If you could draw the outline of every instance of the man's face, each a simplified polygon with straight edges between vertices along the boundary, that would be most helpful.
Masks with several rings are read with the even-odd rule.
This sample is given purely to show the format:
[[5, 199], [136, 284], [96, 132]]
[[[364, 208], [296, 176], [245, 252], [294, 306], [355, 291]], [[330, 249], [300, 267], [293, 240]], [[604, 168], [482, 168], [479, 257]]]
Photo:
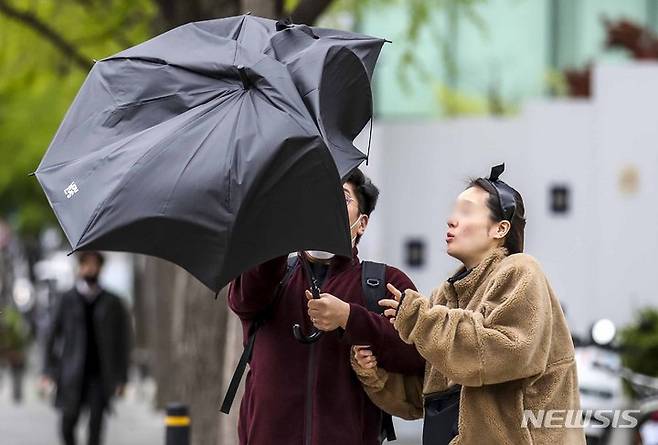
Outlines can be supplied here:
[[[360, 204], [352, 184], [347, 182], [343, 185], [349, 220], [349, 225], [352, 226], [350, 236], [353, 240], [357, 236], [362, 236], [366, 229], [368, 222], [368, 215], [361, 215], [359, 208]], [[359, 223], [355, 224], [359, 218], [361, 216]]]
[[101, 269], [101, 265], [98, 259], [94, 256], [88, 255], [79, 263], [79, 267], [78, 271], [80, 278], [93, 282], [97, 281]]

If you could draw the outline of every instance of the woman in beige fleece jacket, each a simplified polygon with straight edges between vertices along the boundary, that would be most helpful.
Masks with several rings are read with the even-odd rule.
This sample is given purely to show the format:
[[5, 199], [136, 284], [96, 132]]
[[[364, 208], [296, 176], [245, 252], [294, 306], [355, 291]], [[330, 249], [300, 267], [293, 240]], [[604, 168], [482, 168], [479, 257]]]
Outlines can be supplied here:
[[[524, 207], [520, 194], [498, 178], [504, 169], [502, 165], [493, 168], [490, 177], [474, 180], [458, 198], [453, 212], [448, 221], [447, 253], [464, 264], [459, 271], [434, 291], [429, 298], [408, 289], [402, 293], [389, 285], [397, 300], [382, 300], [402, 340], [415, 346], [426, 361], [424, 377], [395, 374], [377, 367], [376, 358], [369, 349], [355, 348], [352, 362], [355, 371], [373, 402], [389, 413], [407, 419], [423, 418], [424, 396], [462, 386], [459, 398], [458, 434], [449, 444], [485, 445], [490, 444], [541, 444], [560, 445], [585, 444], [584, 433], [580, 427], [579, 398], [573, 343], [560, 305], [538, 262], [532, 257], [523, 253]], [[425, 436], [426, 443], [441, 443]]]

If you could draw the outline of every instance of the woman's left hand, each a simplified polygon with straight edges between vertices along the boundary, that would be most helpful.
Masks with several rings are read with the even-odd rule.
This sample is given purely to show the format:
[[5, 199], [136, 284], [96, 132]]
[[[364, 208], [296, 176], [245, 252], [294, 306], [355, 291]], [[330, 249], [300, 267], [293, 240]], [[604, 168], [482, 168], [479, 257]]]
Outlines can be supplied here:
[[383, 314], [390, 319], [391, 324], [395, 323], [397, 312], [402, 294], [402, 292], [400, 291], [390, 283], [388, 283], [387, 288], [393, 295], [395, 299], [383, 299], [379, 301], [379, 305], [386, 308]]

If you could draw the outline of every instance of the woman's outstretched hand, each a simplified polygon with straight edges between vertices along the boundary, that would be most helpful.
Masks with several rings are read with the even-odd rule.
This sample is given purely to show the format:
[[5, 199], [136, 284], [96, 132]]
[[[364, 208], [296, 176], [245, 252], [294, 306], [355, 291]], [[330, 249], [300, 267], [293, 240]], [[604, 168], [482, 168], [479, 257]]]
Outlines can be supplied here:
[[379, 301], [379, 305], [386, 308], [384, 314], [390, 321], [394, 325], [396, 317], [402, 294], [403, 293], [396, 288], [391, 283], [387, 284], [387, 288], [393, 295], [395, 299], [383, 299]]
[[377, 361], [376, 357], [373, 353], [369, 348], [369, 346], [353, 346], [352, 350], [355, 359], [359, 367], [365, 370], [371, 370], [377, 368]]

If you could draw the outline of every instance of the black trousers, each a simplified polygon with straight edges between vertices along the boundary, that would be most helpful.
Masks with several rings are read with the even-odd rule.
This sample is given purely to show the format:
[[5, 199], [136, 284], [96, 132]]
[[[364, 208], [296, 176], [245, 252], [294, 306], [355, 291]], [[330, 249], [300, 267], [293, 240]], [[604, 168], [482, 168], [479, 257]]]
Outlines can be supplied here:
[[76, 410], [62, 412], [61, 427], [62, 440], [65, 445], [76, 445], [75, 429], [79, 419], [81, 411], [85, 409], [89, 412], [88, 445], [101, 445], [104, 415], [108, 405], [99, 379], [96, 378], [87, 380], [83, 386], [82, 402]]
[[10, 372], [12, 380], [12, 391], [13, 399], [15, 403], [21, 403], [23, 396], [23, 385], [24, 365], [10, 365]]

